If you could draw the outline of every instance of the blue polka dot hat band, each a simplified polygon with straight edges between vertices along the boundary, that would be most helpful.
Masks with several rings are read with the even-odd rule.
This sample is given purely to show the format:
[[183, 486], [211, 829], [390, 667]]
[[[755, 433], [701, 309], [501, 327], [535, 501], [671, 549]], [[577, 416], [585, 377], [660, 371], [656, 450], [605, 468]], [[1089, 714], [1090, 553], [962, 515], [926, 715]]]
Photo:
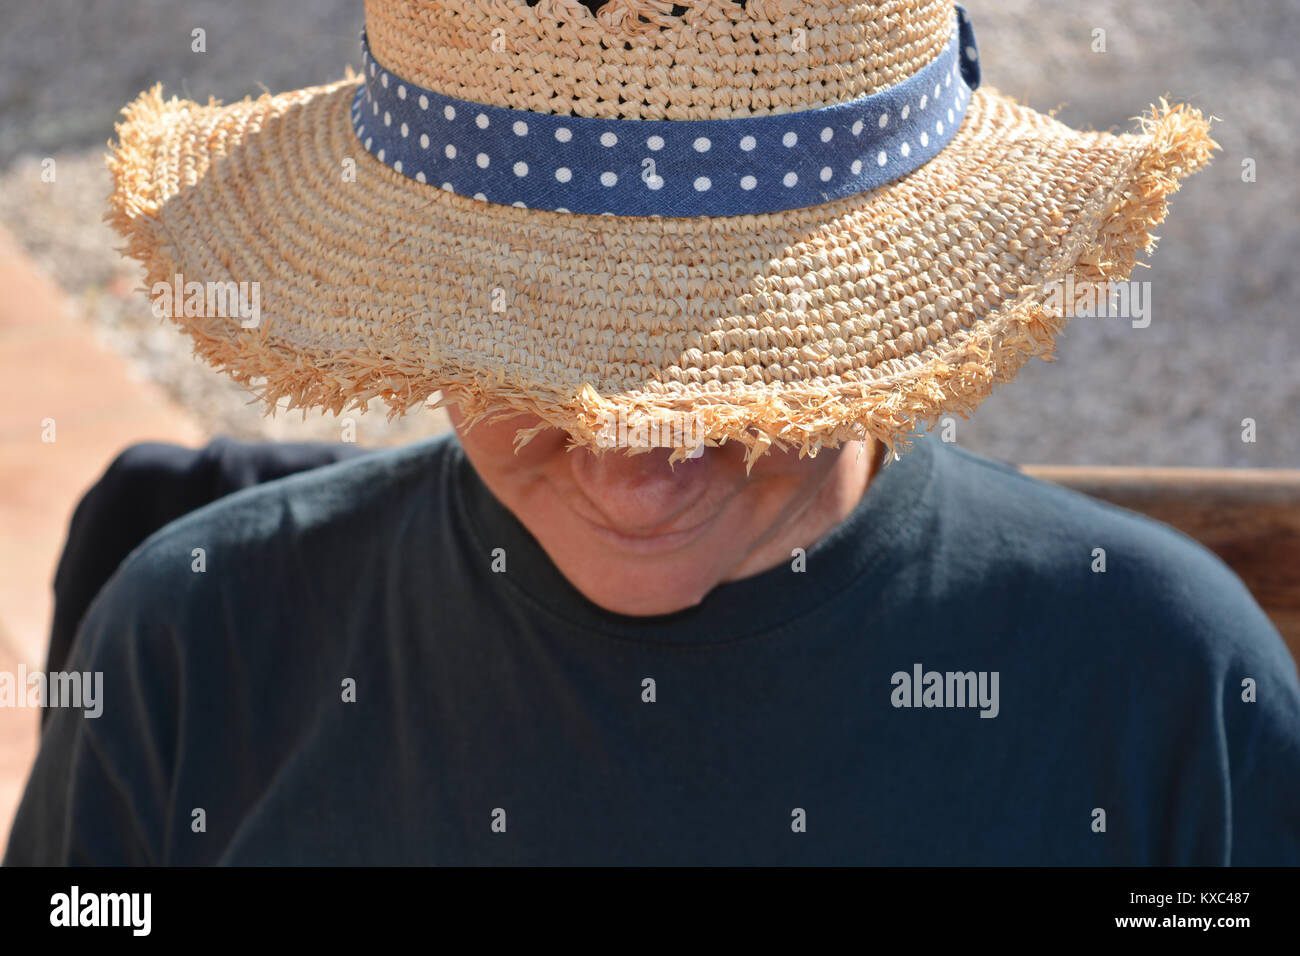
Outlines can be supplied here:
[[420, 88], [388, 71], [372, 57], [362, 32], [364, 82], [352, 103], [352, 123], [359, 141], [373, 157], [413, 180], [487, 202], [563, 212], [639, 217], [702, 217], [770, 213], [816, 205], [865, 192], [903, 177], [938, 155], [959, 128], [979, 76], [978, 52], [968, 15], [959, 5], [951, 41], [935, 59], [901, 83], [854, 101], [801, 112], [721, 120], [623, 120], [548, 114], [477, 104]]

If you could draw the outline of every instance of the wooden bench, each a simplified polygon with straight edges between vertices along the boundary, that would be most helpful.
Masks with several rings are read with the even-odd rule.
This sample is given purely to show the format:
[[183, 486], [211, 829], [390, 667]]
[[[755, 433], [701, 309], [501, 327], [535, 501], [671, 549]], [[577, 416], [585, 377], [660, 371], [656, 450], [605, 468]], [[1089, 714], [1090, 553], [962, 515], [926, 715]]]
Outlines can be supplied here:
[[1236, 572], [1277, 627], [1295, 659], [1300, 660], [1300, 470], [1039, 466], [1022, 466], [1025, 473], [1144, 514], [1180, 530], [1213, 551]]

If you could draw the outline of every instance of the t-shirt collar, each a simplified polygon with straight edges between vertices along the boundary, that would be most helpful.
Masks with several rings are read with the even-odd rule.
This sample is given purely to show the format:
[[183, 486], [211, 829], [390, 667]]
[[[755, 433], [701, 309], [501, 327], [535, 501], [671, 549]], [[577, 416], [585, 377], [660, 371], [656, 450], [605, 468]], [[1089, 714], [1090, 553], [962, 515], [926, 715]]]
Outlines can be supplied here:
[[719, 585], [696, 606], [671, 614], [641, 617], [616, 614], [594, 604], [569, 583], [536, 540], [480, 479], [458, 442], [453, 442], [450, 470], [453, 501], [487, 569], [493, 548], [505, 548], [507, 571], [492, 575], [506, 592], [577, 633], [588, 632], [640, 643], [677, 644], [714, 644], [747, 639], [798, 626], [803, 619], [855, 585], [866, 586], [873, 575], [883, 581], [922, 530], [919, 512], [927, 497], [933, 478], [936, 451], [933, 438], [921, 438], [899, 459], [886, 458], [886, 466], [876, 474], [863, 497], [850, 515], [807, 550], [804, 571], [794, 571], [791, 560], [756, 575]]

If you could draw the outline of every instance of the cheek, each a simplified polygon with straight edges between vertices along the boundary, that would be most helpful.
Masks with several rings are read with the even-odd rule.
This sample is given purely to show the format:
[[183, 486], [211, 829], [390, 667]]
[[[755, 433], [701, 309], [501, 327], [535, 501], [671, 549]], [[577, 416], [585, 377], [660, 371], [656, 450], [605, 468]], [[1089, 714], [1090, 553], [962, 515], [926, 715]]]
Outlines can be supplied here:
[[[463, 416], [454, 404], [447, 411], [468, 459], [481, 480], [502, 503], [518, 517], [531, 519], [539, 508], [538, 499], [546, 496], [548, 477], [561, 473], [568, 437], [562, 430], [551, 428], [541, 430], [516, 454], [515, 437], [519, 430], [533, 428], [542, 423], [538, 416], [517, 415], [497, 420], [482, 420], [465, 430]], [[552, 509], [544, 499], [540, 506], [543, 516]], [[524, 522], [532, 530], [531, 522]]]
[[533, 428], [543, 423], [537, 416], [521, 414], [497, 419], [482, 419], [469, 429], [464, 428], [464, 418], [458, 406], [452, 405], [448, 407], [449, 417], [462, 445], [477, 468], [494, 472], [501, 470], [517, 470], [537, 467], [562, 452], [566, 441], [564, 433], [557, 429], [545, 429], [537, 433], [529, 443], [516, 455], [515, 438], [519, 431]]
[[[825, 450], [815, 458], [807, 457], [800, 459], [796, 451], [782, 452], [770, 451], [757, 461], [748, 475], [749, 483], [771, 495], [795, 495], [805, 488], [810, 489], [820, 484], [828, 473], [834, 469], [840, 450]], [[741, 474], [745, 473], [741, 464]]]
[[739, 471], [742, 490], [728, 520], [729, 531], [740, 542], [752, 542], [772, 529], [792, 521], [801, 523], [824, 507], [828, 487], [835, 481], [842, 454], [856, 454], [852, 447], [841, 449], [825, 449], [818, 456], [799, 458], [797, 452], [770, 452], [756, 462], [746, 478], [742, 463]]

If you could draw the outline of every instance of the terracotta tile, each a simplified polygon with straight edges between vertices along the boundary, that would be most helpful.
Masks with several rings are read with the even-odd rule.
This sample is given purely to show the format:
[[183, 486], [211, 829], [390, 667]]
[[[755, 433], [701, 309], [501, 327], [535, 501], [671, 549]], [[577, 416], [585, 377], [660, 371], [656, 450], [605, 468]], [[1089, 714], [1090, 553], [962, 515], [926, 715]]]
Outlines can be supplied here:
[[[52, 577], [73, 509], [83, 493], [122, 449], [136, 441], [158, 440], [194, 445], [204, 439], [200, 429], [158, 389], [133, 377], [125, 360], [97, 343], [93, 328], [68, 312], [61, 292], [18, 248], [12, 237], [0, 232], [0, 287], [7, 291], [0, 299], [0, 622], [10, 655], [32, 666], [42, 665], [52, 609]], [[54, 442], [42, 441], [44, 419], [54, 419]]]
[[[81, 496], [123, 448], [137, 441], [158, 440], [195, 444], [204, 439], [198, 427], [159, 390], [132, 377], [127, 362], [98, 343], [92, 326], [69, 312], [62, 291], [30, 261], [10, 235], [0, 232], [0, 361], [0, 671], [15, 672], [24, 662], [29, 669], [43, 667], [51, 616], [53, 575], [73, 509]], [[37, 745], [40, 710], [27, 708], [0, 708], [0, 846], [4, 845]], [[42, 441], [42, 419], [55, 419], [54, 442]]]
[[[7, 842], [13, 816], [16, 811], [37, 747], [40, 710], [36, 709], [0, 707], [0, 857]], [[0, 672], [17, 673], [19, 660], [6, 649], [0, 632]]]

